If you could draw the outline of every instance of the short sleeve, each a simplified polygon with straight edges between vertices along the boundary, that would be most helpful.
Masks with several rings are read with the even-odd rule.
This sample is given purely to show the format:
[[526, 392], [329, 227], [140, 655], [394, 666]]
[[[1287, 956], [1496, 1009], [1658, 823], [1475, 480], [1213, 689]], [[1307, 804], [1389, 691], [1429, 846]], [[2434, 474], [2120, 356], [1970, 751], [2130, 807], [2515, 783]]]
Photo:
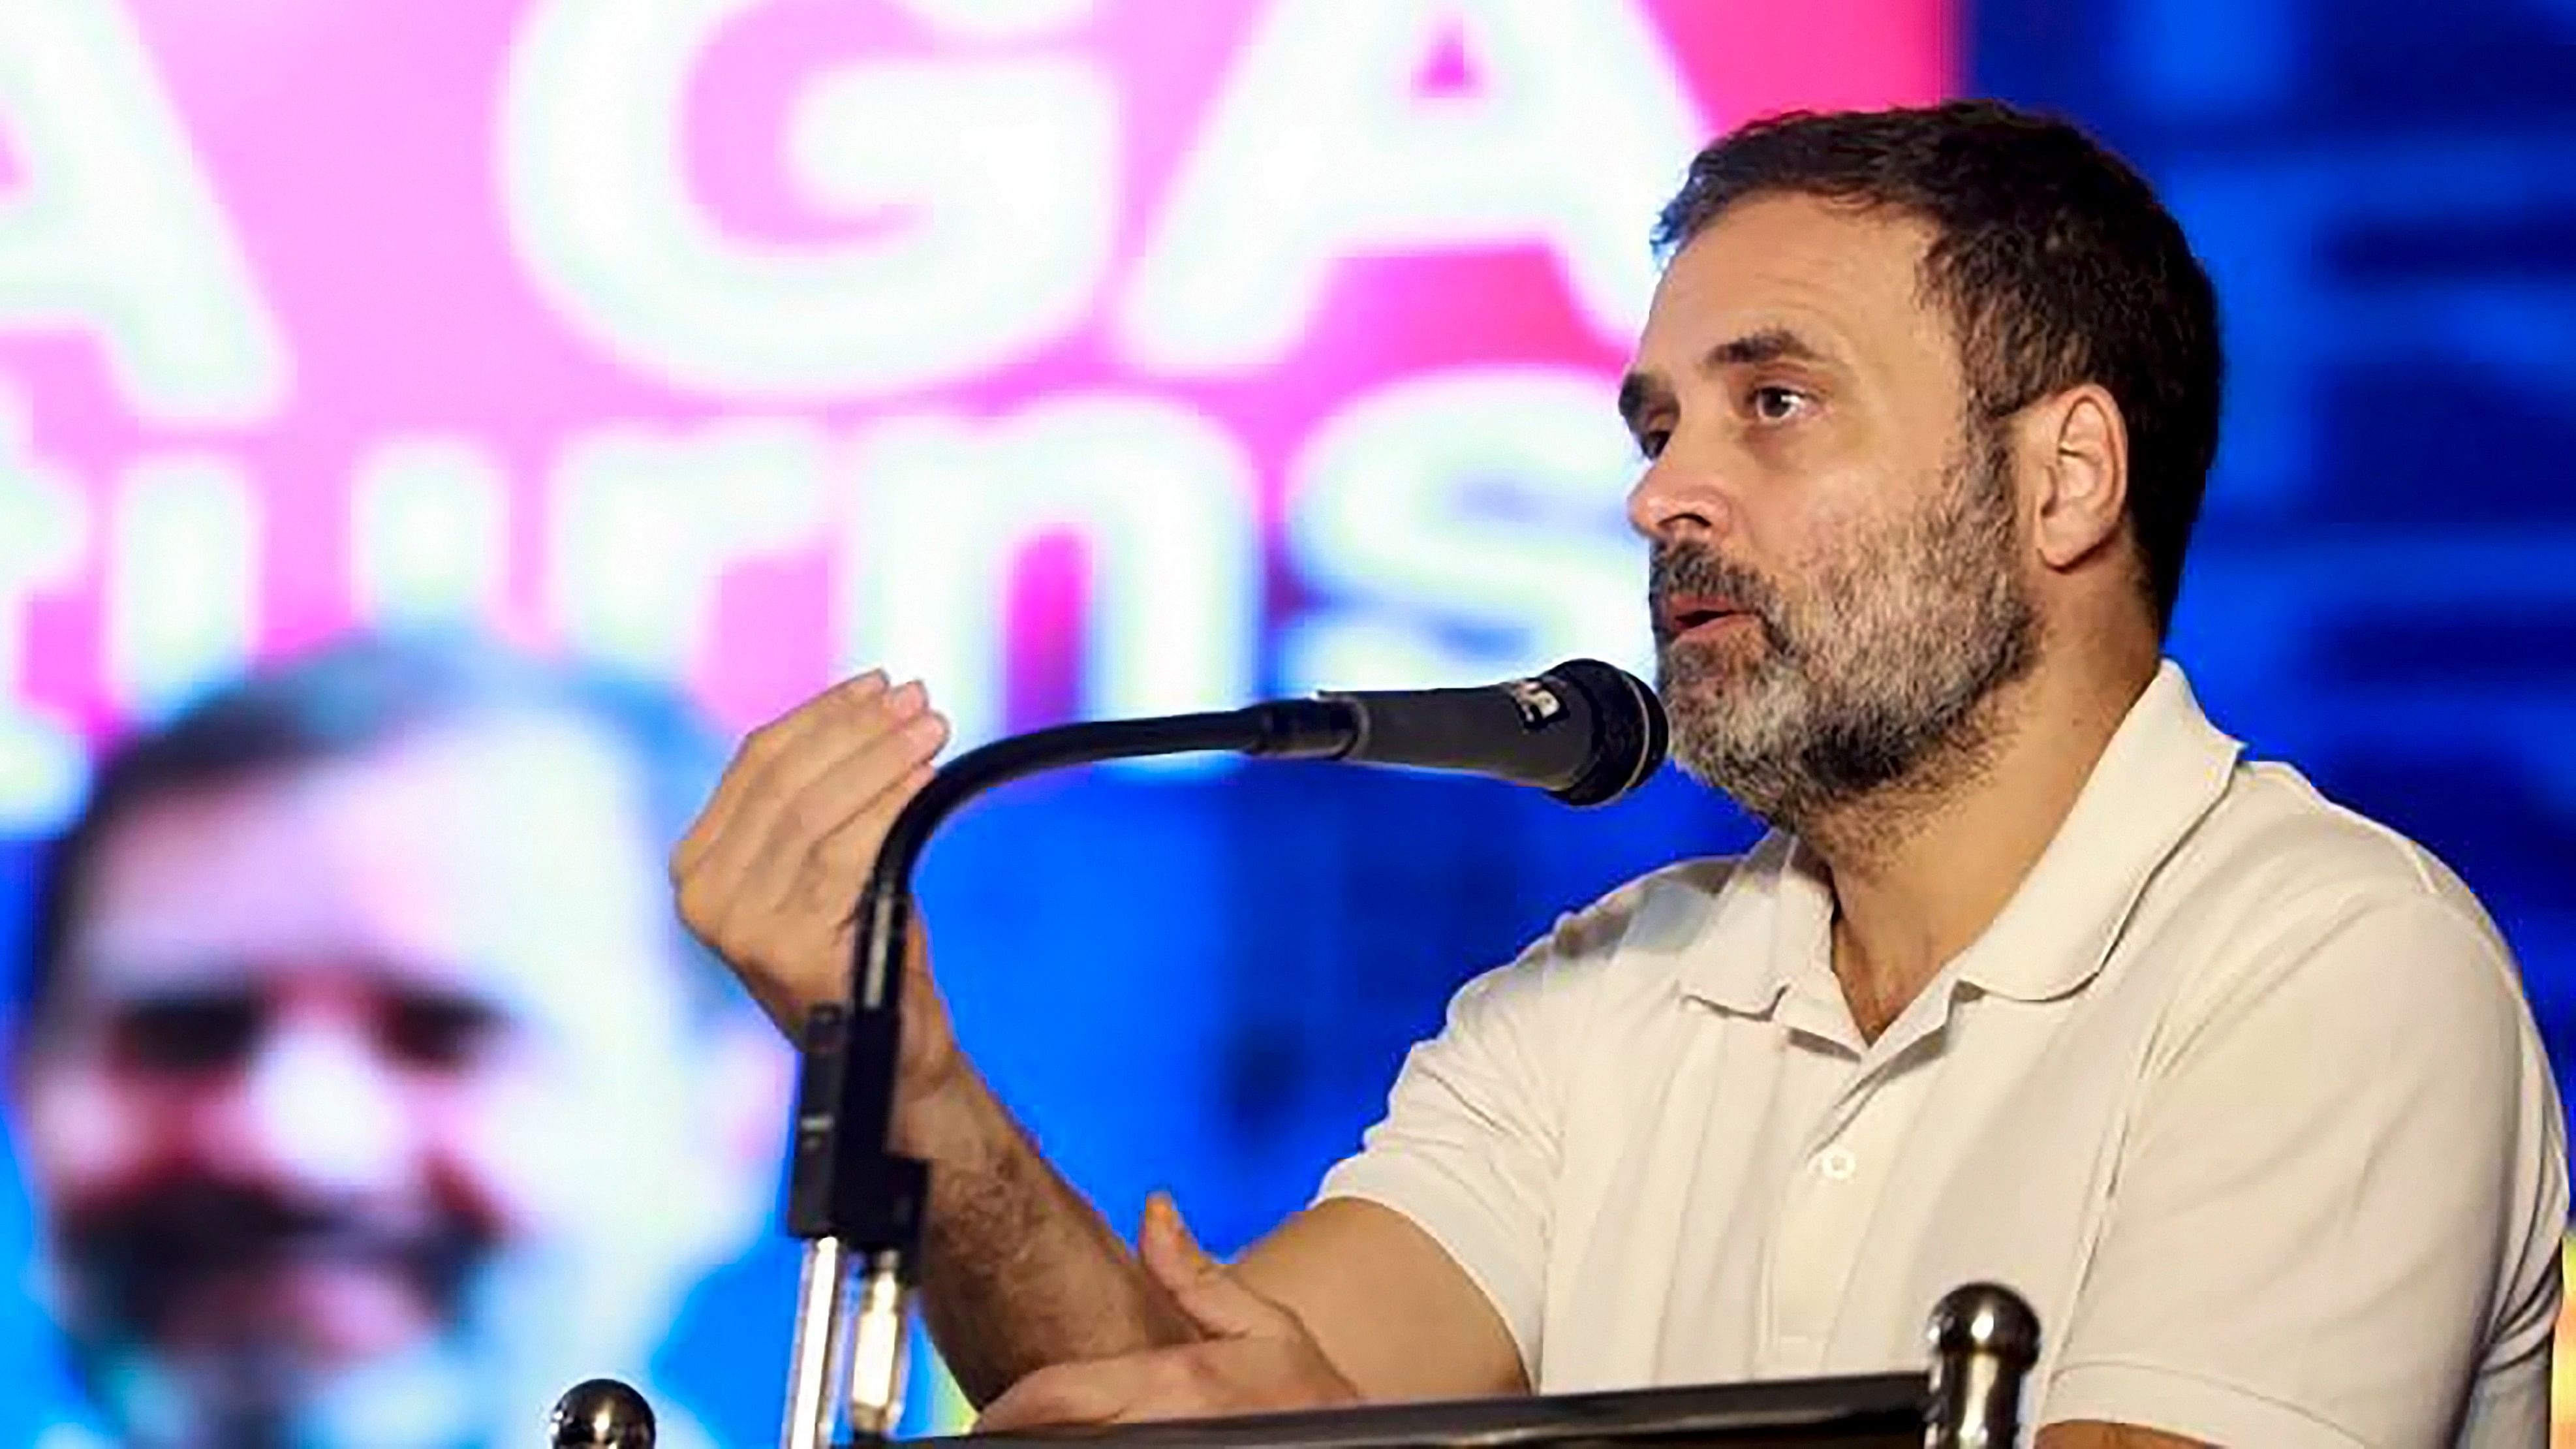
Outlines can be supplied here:
[[1452, 1000], [1442, 1032], [1412, 1049], [1391, 1092], [1386, 1114], [1366, 1133], [1361, 1151], [1327, 1173], [1317, 1197], [1368, 1199], [1402, 1214], [1432, 1237], [1484, 1293], [1515, 1339], [1526, 1370], [1536, 1382], [1551, 1204], [1558, 1172], [1565, 1050], [1577, 1027], [1571, 982], [1545, 942], [1514, 963], [1470, 981]]
[[2568, 1211], [2563, 1121], [2547, 1067], [2503, 946], [2471, 912], [2430, 893], [2343, 909], [2288, 942], [2275, 959], [2177, 1024], [2158, 1050], [2119, 1162], [2103, 1234], [2087, 1270], [2046, 1397], [2045, 1419], [2123, 1422], [2217, 1443], [2298, 1446], [2543, 1444], [2546, 1438], [2549, 1335], [2559, 1302], [2557, 1254]]

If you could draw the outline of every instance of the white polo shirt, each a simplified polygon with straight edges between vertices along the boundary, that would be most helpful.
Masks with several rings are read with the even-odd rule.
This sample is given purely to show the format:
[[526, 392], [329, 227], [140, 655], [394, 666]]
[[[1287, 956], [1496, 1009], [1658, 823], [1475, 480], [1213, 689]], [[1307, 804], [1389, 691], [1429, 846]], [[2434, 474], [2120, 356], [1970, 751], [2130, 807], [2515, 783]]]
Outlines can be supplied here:
[[1776, 835], [1741, 859], [1684, 863], [1631, 883], [1458, 993], [1442, 1034], [1415, 1048], [1363, 1150], [1329, 1174], [1321, 1195], [1366, 1197], [1403, 1213], [1438, 1240], [1494, 1303], [1542, 1392], [1923, 1368], [1928, 1311], [1946, 1290], [1979, 1279], [2011, 1285], [2037, 1309], [2045, 1346], [2027, 1424], [2096, 1418], [2245, 1446], [2543, 1446], [2568, 1194], [2561, 1110], [2508, 950], [2463, 884], [2415, 844], [2325, 800], [2287, 767], [2241, 763], [2168, 662], [2118, 730], [2061, 830], [1998, 918], [1874, 1043], [1861, 1040], [1830, 967], [1831, 892], [1804, 850]]

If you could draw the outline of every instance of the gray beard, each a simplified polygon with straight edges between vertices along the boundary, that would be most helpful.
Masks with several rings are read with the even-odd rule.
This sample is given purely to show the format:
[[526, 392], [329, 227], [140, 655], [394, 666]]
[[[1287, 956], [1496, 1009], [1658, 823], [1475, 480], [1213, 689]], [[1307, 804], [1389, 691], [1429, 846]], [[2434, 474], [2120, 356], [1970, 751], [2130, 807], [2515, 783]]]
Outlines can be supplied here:
[[1723, 594], [1754, 615], [1762, 637], [1756, 658], [1742, 657], [1751, 640], [1659, 640], [1657, 686], [1671, 717], [1674, 759], [1681, 769], [1775, 827], [1802, 833], [1860, 803], [1937, 796], [1976, 776], [1988, 755], [1993, 723], [1982, 706], [2001, 688], [2028, 673], [2038, 655], [2036, 617], [2013, 569], [2010, 491], [1999, 439], [1990, 439], [1977, 462], [1952, 465], [1941, 497], [1920, 514], [1823, 562], [1793, 605], [1769, 581], [1692, 544], [1657, 547], [1652, 586], [1658, 602], [1673, 592]]

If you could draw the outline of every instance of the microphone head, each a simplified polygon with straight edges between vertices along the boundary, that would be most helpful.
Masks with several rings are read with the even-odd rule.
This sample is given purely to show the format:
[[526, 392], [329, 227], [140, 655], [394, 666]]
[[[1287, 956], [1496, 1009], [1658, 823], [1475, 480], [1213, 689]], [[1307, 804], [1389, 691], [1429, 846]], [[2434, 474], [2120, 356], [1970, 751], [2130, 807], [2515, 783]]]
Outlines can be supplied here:
[[1646, 782], [1664, 764], [1669, 744], [1669, 725], [1658, 698], [1647, 684], [1623, 670], [1597, 660], [1577, 659], [1558, 664], [1537, 678], [1577, 696], [1588, 706], [1594, 737], [1583, 769], [1574, 780], [1550, 791], [1557, 799], [1579, 807], [1597, 806], [1622, 797]]

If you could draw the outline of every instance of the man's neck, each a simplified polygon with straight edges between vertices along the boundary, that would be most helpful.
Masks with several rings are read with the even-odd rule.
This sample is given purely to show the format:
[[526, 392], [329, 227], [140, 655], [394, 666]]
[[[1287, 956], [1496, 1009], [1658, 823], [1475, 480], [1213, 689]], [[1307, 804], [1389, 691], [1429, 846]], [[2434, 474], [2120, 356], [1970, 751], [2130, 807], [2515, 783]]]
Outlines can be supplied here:
[[1800, 837], [1829, 867], [1834, 892], [1833, 967], [1861, 1035], [1873, 1041], [2001, 912], [2063, 824], [2111, 737], [2154, 675], [2157, 656], [2151, 651], [2116, 668], [2052, 669], [2047, 661], [1982, 703], [1971, 743], [1898, 785], [1803, 826]]

